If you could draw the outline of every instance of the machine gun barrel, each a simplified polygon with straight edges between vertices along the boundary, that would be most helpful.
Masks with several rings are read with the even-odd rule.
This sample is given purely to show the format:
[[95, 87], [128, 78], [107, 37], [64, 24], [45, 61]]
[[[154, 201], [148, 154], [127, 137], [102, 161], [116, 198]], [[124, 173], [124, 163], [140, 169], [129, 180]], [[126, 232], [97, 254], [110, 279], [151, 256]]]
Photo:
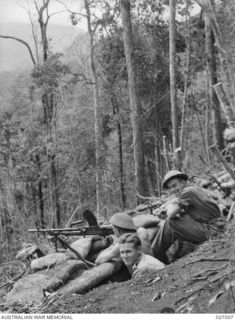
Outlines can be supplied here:
[[69, 228], [57, 228], [53, 229], [51, 228], [45, 229], [39, 228], [33, 229], [29, 229], [28, 232], [34, 233], [46, 233], [53, 236], [65, 235], [66, 236], [78, 236], [95, 235], [106, 236], [112, 234], [113, 234], [113, 230], [111, 226], [105, 226], [101, 227], [93, 226], [87, 226], [89, 227]]

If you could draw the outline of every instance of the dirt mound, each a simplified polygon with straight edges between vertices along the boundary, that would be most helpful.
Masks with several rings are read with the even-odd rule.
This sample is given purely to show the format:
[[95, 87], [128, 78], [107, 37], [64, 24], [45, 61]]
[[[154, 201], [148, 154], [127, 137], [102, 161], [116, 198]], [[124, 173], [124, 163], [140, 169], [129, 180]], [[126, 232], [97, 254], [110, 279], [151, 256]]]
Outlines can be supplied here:
[[[234, 278], [235, 264], [235, 248], [234, 244], [235, 232], [235, 221], [231, 221], [223, 237], [216, 240], [209, 241], [200, 246], [197, 250], [169, 265], [163, 270], [159, 271], [158, 276], [155, 274], [147, 274], [138, 279], [115, 283], [108, 283], [98, 287], [83, 295], [73, 295], [69, 297], [60, 298], [52, 296], [40, 306], [40, 310], [32, 310], [36, 313], [103, 313], [161, 313], [165, 312], [186, 313], [235, 313], [235, 292], [234, 288], [235, 284]], [[20, 312], [20, 310], [15, 309], [7, 312]], [[23, 312], [31, 312], [24, 308]]]

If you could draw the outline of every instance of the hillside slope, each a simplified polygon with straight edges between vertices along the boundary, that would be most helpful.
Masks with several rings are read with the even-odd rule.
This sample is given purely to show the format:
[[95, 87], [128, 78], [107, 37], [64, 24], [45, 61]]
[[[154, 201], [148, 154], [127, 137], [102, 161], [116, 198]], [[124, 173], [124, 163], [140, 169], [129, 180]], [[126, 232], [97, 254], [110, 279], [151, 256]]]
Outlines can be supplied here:
[[[234, 245], [235, 235], [235, 222], [233, 219], [228, 225], [226, 232], [220, 239], [209, 241], [200, 246], [197, 250], [172, 264], [160, 271], [158, 275], [160, 279], [153, 274], [149, 274], [135, 280], [129, 280], [125, 282], [114, 283], [110, 283], [100, 286], [85, 294], [81, 295], [76, 295], [66, 298], [59, 298], [51, 297], [42, 305], [32, 313], [61, 313], [65, 314], [92, 313], [187, 313], [235, 313], [234, 288], [235, 284], [233, 280], [235, 268], [235, 249]], [[24, 310], [15, 309], [11, 310], [1, 310], [5, 312], [31, 312], [33, 311], [24, 307]]]

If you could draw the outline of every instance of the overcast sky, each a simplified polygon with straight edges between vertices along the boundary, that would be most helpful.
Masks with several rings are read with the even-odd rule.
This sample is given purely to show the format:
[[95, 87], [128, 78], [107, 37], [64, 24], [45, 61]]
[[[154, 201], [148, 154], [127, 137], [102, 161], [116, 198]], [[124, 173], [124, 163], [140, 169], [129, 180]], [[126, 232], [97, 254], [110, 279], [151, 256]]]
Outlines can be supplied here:
[[[22, 7], [28, 8], [29, 4], [33, 10], [33, 0], [0, 0], [0, 22], [7, 22], [11, 23], [16, 22], [20, 22], [29, 23], [29, 19], [26, 10]], [[71, 23], [70, 21], [68, 12], [64, 12], [51, 16], [50, 23], [66, 25], [71, 27]], [[61, 0], [61, 2], [65, 3], [70, 10], [79, 11], [82, 4], [82, 0]], [[49, 12], [52, 13], [60, 11], [66, 9], [63, 5], [59, 3], [55, 0], [51, 0], [49, 8]], [[86, 24], [84, 20], [78, 27], [84, 29]]]

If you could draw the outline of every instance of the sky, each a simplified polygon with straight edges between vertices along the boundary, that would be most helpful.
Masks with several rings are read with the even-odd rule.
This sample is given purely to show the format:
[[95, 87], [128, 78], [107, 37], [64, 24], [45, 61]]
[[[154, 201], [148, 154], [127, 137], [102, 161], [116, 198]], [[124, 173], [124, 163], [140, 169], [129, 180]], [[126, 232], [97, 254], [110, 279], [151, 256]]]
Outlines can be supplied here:
[[[33, 0], [0, 0], [0, 21], [6, 23], [20, 22], [29, 23], [29, 18], [25, 8], [29, 7], [33, 8]], [[71, 26], [71, 22], [69, 19], [69, 13], [65, 11], [58, 14], [52, 16], [49, 23]], [[77, 11], [81, 8], [82, 0], [59, 0], [62, 2], [71, 10]], [[66, 10], [66, 8], [60, 3], [55, 0], [51, 0], [49, 8], [49, 13], [54, 13], [60, 11]], [[83, 19], [77, 26], [81, 29], [86, 29], [86, 23]]]
[[[10, 23], [15, 22], [20, 22], [29, 23], [29, 18], [25, 8], [31, 7], [33, 13], [34, 5], [34, 0], [0, 0], [0, 22], [6, 22]], [[70, 9], [71, 11], [80, 12], [83, 5], [83, 0], [51, 0], [49, 7], [49, 12], [53, 13], [61, 11], [65, 11], [55, 15], [50, 18], [50, 23], [71, 26], [71, 22], [69, 19], [69, 14], [66, 10], [66, 7]], [[85, 19], [81, 19], [76, 26], [80, 29], [86, 30], [86, 23]], [[37, 0], [38, 3], [42, 2], [42, 0]], [[62, 4], [64, 2], [65, 6]], [[35, 14], [35, 19], [37, 16]]]
[[[70, 14], [66, 11], [66, 9], [59, 1], [63, 2], [71, 11], [80, 12], [83, 7], [83, 0], [50, 0], [49, 13], [50, 14], [60, 11], [63, 11], [51, 17], [49, 21], [48, 36], [52, 38], [51, 47], [56, 51], [63, 52], [64, 48], [70, 46], [78, 34], [82, 31], [87, 31], [87, 22], [84, 17], [76, 26], [73, 26], [69, 17]], [[24, 40], [34, 48], [32, 38], [30, 20], [27, 12], [28, 8], [31, 8], [31, 15], [33, 20], [36, 21], [38, 16], [34, 4], [34, 0], [0, 0], [0, 34], [10, 36], [14, 36]], [[27, 67], [29, 63], [31, 66], [31, 61], [24, 47], [18, 42], [11, 40], [0, 39], [0, 72], [3, 70], [12, 70], [18, 67]], [[40, 7], [43, 0], [36, 0]], [[58, 25], [61, 27], [56, 26], [53, 29], [53, 25]], [[22, 25], [17, 25], [18, 22]]]

